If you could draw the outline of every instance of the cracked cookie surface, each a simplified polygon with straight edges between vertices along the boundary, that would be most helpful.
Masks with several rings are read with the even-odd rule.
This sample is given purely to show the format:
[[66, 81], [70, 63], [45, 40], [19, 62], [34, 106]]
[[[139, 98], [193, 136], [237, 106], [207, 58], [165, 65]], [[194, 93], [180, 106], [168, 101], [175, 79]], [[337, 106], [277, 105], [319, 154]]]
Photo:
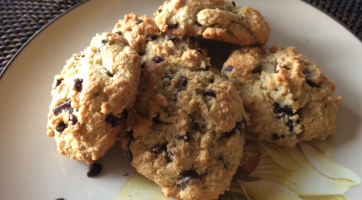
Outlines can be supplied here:
[[55, 81], [51, 93], [53, 98], [50, 106], [50, 110], [48, 115], [47, 134], [51, 137], [55, 137], [59, 153], [69, 157], [89, 164], [96, 160], [105, 154], [108, 149], [119, 139], [120, 132], [124, 131], [128, 112], [132, 108], [135, 103], [140, 74], [141, 58], [133, 48], [129, 46], [127, 40], [122, 37], [115, 34], [108, 33], [104, 33], [93, 38], [89, 47], [82, 51], [80, 55], [74, 55], [68, 60], [61, 73], [55, 76]]
[[167, 196], [173, 196], [179, 199], [189, 200], [194, 199], [215, 199], [227, 189], [243, 155], [244, 133], [248, 120], [248, 116], [244, 111], [242, 101], [233, 85], [222, 77], [218, 71], [211, 67], [204, 51], [189, 49], [178, 55], [167, 56], [160, 51], [153, 51], [160, 45], [156, 43], [148, 42], [145, 47], [146, 51], [143, 57], [146, 63], [141, 71], [141, 76], [137, 99], [132, 116], [133, 120], [132, 131], [123, 134], [121, 141], [126, 156], [139, 173], [154, 181], [162, 187], [163, 193]]
[[245, 109], [250, 115], [250, 125], [247, 130], [257, 135], [260, 140], [269, 142], [288, 147], [294, 147], [299, 141], [307, 141], [315, 139], [319, 140], [323, 140], [330, 135], [335, 134], [335, 115], [342, 97], [331, 97], [335, 89], [335, 85], [326, 75], [304, 56], [296, 52], [295, 47], [282, 48], [274, 45], [270, 50], [255, 48], [247, 48], [235, 51], [224, 64], [222, 72], [234, 85], [240, 93], [244, 103]]
[[190, 49], [195, 49], [202, 53], [207, 54], [207, 50], [198, 45], [192, 38], [185, 36], [179, 36], [168, 33], [162, 33], [157, 26], [154, 19], [147, 17], [147, 15], [141, 16], [131, 13], [124, 16], [124, 19], [120, 19], [113, 29], [113, 33], [121, 35], [127, 39], [129, 43], [142, 57], [142, 69], [146, 64], [146, 62], [150, 61], [156, 54], [160, 56], [180, 56], [186, 51]]
[[247, 6], [245, 7], [237, 6], [234, 2], [226, 0], [172, 0], [170, 1], [165, 1], [163, 5], [159, 7], [158, 11], [154, 14], [156, 23], [162, 32], [169, 32], [178, 35], [196, 36], [231, 43], [243, 45], [263, 45], [268, 41], [271, 29], [258, 10], [252, 8]]

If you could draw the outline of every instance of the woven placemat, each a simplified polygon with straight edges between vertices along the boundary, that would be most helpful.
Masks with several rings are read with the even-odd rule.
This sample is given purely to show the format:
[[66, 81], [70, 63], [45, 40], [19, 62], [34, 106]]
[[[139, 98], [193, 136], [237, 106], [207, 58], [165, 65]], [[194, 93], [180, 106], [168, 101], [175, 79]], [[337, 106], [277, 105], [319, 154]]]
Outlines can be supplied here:
[[[46, 24], [53, 19], [84, 0], [32, 0], [24, 1], [0, 0], [0, 74], [10, 60], [29, 38], [33, 35]], [[338, 21], [351, 31], [362, 41], [362, 0], [302, 0], [318, 8]]]
[[37, 33], [37, 31], [50, 21], [74, 6], [83, 1], [81, 0], [40, 0], [22, 1], [4, 0], [0, 0], [0, 74], [8, 62], [30, 37]]

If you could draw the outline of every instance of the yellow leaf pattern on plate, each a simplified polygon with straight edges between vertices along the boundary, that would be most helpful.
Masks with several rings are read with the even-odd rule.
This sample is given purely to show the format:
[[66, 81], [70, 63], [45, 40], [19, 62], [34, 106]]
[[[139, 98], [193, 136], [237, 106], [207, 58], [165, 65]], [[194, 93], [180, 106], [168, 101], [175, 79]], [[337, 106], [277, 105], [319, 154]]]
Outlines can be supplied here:
[[[293, 149], [282, 148], [272, 144], [250, 140], [247, 140], [244, 147], [245, 154], [231, 183], [230, 190], [225, 192], [225, 194], [220, 196], [218, 200], [349, 200], [343, 195], [352, 186], [360, 185], [361, 179], [357, 174], [333, 161], [330, 158], [333, 151], [333, 146], [328, 140], [324, 141], [316, 141], [301, 143]], [[162, 193], [161, 188], [151, 181], [140, 175], [134, 175], [123, 187], [116, 199], [117, 200], [136, 200], [151, 199], [164, 200], [175, 199], [164, 197]]]
[[320, 196], [311, 196], [301, 197], [305, 200], [349, 200], [343, 195], [324, 195]]
[[357, 174], [354, 172], [334, 162], [307, 143], [301, 143], [300, 146], [306, 158], [318, 171], [331, 178], [338, 179], [346, 179], [352, 182], [358, 183], [361, 181]]

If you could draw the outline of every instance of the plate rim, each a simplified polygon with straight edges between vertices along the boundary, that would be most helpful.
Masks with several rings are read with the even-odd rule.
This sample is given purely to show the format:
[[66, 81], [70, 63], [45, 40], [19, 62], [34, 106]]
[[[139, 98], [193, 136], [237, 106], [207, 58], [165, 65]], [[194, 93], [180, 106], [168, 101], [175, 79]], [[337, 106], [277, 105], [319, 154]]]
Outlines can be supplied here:
[[15, 54], [5, 66], [1, 72], [0, 73], [0, 82], [6, 71], [10, 66], [12, 63], [16, 58], [29, 43], [31, 42], [44, 30], [57, 20], [62, 17], [66, 14], [78, 7], [85, 4], [86, 3], [91, 1], [89, 0], [83, 0], [85, 1], [81, 2], [74, 6], [70, 8], [50, 21], [41, 28], [25, 42], [22, 46]]
[[351, 33], [362, 43], [362, 36], [361, 38], [346, 25], [336, 18], [336, 17], [320, 8], [315, 5], [314, 5], [310, 2], [306, 0], [301, 0], [301, 1], [322, 12], [326, 15], [328, 16], [341, 25]]

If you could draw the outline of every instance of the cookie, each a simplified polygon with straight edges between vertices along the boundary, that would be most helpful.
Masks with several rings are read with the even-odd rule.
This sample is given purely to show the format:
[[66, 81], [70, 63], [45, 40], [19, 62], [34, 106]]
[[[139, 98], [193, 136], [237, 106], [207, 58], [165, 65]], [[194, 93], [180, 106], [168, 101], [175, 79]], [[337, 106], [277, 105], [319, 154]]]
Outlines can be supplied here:
[[[242, 101], [237, 91], [230, 82], [225, 80], [218, 71], [210, 66], [209, 60], [204, 53], [190, 48], [180, 56], [165, 56], [159, 52], [151, 51], [146, 51], [144, 57], [149, 59], [141, 72], [141, 77], [137, 99], [132, 116], [128, 117], [133, 119], [132, 131], [125, 133], [121, 140], [127, 158], [139, 173], [152, 180], [162, 187], [162, 191], [167, 197], [172, 196], [182, 200], [201, 199], [215, 199], [227, 189], [243, 155], [244, 133], [247, 127], [248, 117], [244, 110]], [[158, 45], [148, 42], [146, 49], [153, 49], [150, 45]]]
[[[151, 58], [156, 54], [164, 56], [181, 56], [186, 50], [191, 49], [196, 49], [200, 52], [206, 55], [207, 54], [207, 50], [199, 45], [199, 44], [189, 37], [185, 36], [178, 36], [168, 33], [162, 33], [157, 26], [154, 20], [150, 18], [146, 15], [139, 17], [135, 13], [131, 13], [124, 16], [124, 19], [120, 19], [118, 23], [115, 26], [112, 32], [121, 35], [127, 39], [129, 43], [142, 57], [142, 68], [145, 66], [146, 62], [152, 60]], [[151, 43], [148, 45], [146, 44]]]
[[304, 56], [297, 53], [295, 47], [282, 48], [274, 45], [270, 50], [255, 48], [247, 48], [235, 51], [224, 64], [222, 72], [234, 85], [240, 93], [244, 103], [245, 109], [250, 115], [250, 124], [247, 131], [258, 135], [259, 140], [270, 142], [281, 146], [290, 147], [294, 147], [299, 141], [323, 140], [330, 135], [335, 134], [335, 115], [342, 97], [331, 97], [334, 91], [336, 86], [326, 75]]
[[121, 36], [110, 33], [103, 33], [102, 35], [98, 35], [93, 38], [90, 46], [85, 49], [80, 55], [73, 55], [64, 67], [62, 73], [55, 76], [54, 84], [51, 93], [53, 98], [50, 105], [50, 110], [48, 115], [47, 134], [51, 137], [55, 137], [57, 144], [59, 153], [67, 156], [73, 159], [87, 163], [91, 163], [104, 155], [109, 148], [120, 138], [120, 132], [124, 131], [128, 112], [133, 106], [135, 102], [140, 75], [141, 58], [133, 48], [129, 46], [127, 40]]
[[246, 45], [263, 45], [268, 41], [271, 29], [258, 10], [246, 6], [246, 7], [237, 6], [234, 2], [226, 0], [173, 0], [169, 1], [165, 1], [155, 14], [155, 20], [159, 28], [163, 32], [169, 32], [178, 35], [185, 35], [195, 37], [202, 37], [208, 39], [212, 39], [235, 44]]

